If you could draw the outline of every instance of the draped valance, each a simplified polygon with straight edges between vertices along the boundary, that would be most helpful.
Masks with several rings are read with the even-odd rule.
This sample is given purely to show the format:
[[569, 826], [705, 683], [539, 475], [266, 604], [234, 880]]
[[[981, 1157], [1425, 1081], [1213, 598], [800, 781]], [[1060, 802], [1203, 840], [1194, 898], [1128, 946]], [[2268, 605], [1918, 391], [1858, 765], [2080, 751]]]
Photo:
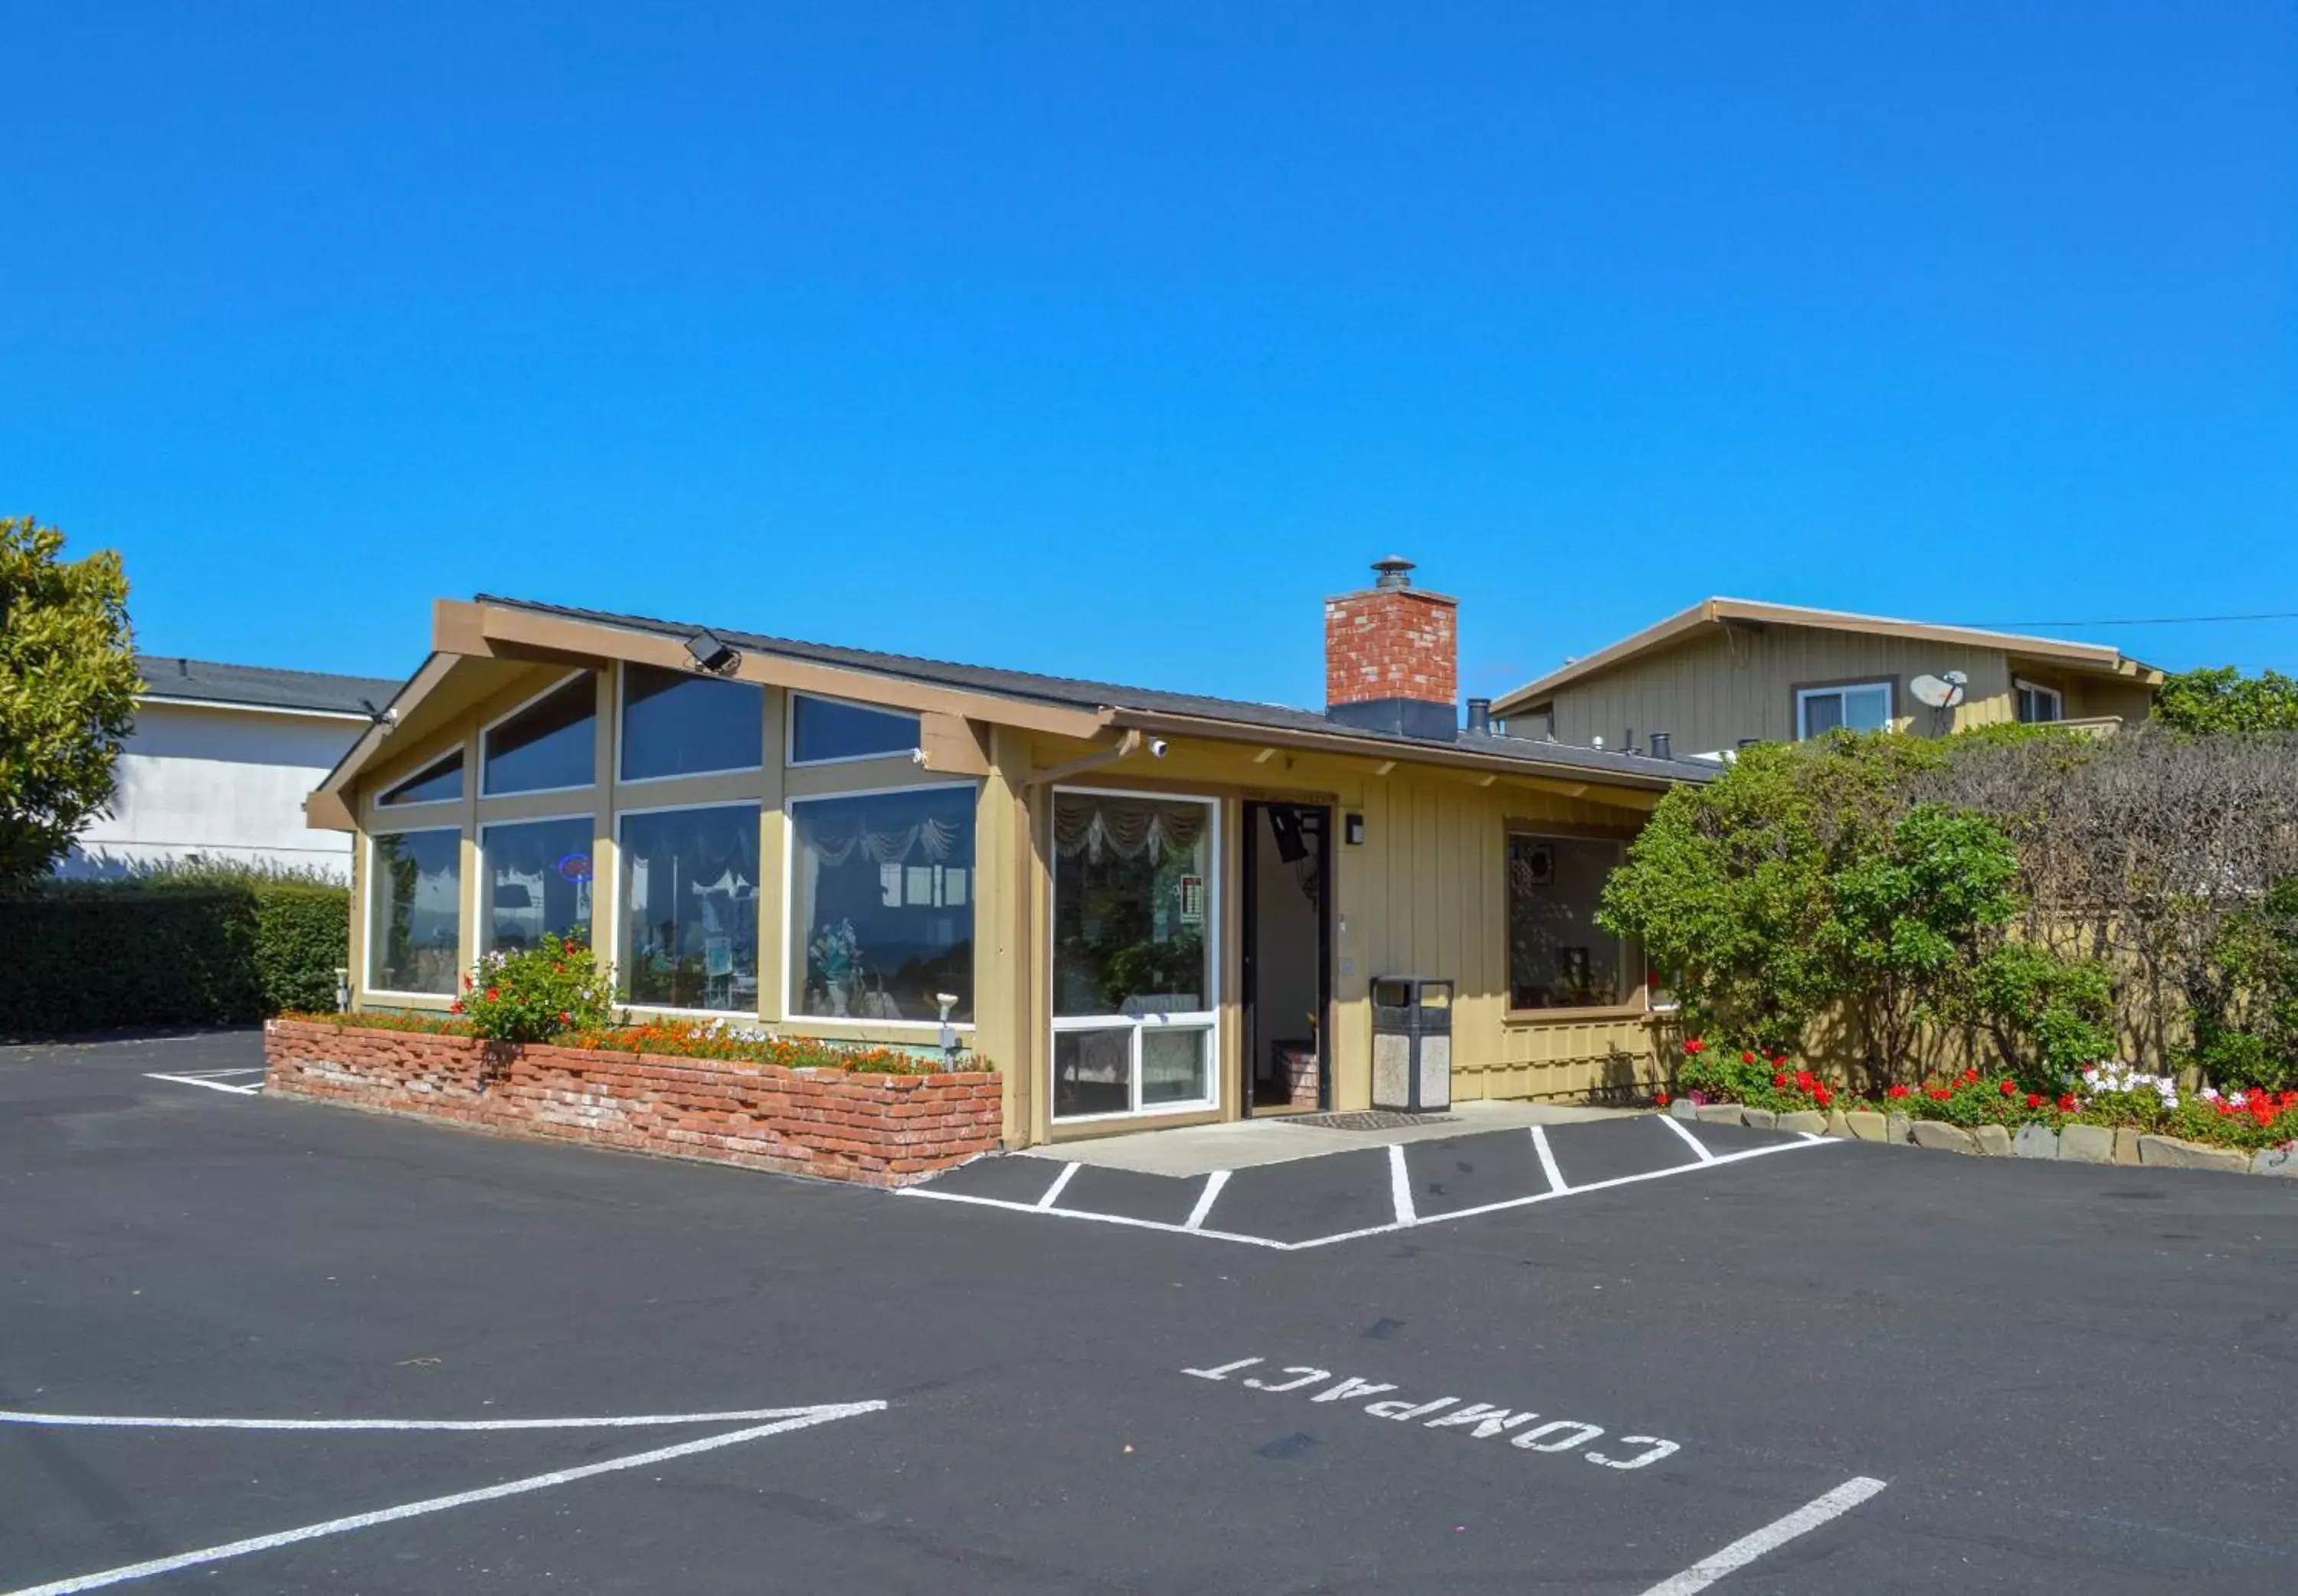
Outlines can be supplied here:
[[1096, 862], [1109, 855], [1129, 860], [1145, 855], [1154, 863], [1170, 855], [1193, 852], [1209, 823], [1211, 811], [1205, 804], [1065, 793], [1058, 795], [1053, 821], [1056, 855], [1066, 859], [1082, 856]]

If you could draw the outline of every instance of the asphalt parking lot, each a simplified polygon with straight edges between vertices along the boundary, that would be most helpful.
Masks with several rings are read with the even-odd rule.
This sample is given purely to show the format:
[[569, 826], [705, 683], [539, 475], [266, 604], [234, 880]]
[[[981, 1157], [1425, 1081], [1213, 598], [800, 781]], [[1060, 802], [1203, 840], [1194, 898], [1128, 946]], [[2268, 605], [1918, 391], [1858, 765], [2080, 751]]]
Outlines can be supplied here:
[[[1416, 1144], [1398, 1180], [1385, 1151], [1317, 1161], [1351, 1211], [1323, 1215], [1296, 1178], [1256, 1194], [1241, 1170], [1188, 1229], [1203, 1187], [1108, 1197], [1080, 1171], [1041, 1210], [1057, 1162], [998, 1159], [948, 1182], [1034, 1181], [996, 1202], [937, 1201], [476, 1136], [244, 1092], [255, 1041], [244, 1035], [0, 1054], [0, 1596], [110, 1589], [387, 1592], [566, 1591], [1718, 1592], [2261, 1591], [2298, 1581], [2289, 1378], [2298, 1364], [2298, 1183], [2166, 1170], [1997, 1162], [1856, 1145], [1702, 1161], [1650, 1121], [1556, 1130], [1560, 1199], [1532, 1139]], [[1066, 1218], [1153, 1197], [1173, 1228]], [[1666, 1156], [1696, 1170], [1599, 1185], [1602, 1158], [1633, 1175]]]

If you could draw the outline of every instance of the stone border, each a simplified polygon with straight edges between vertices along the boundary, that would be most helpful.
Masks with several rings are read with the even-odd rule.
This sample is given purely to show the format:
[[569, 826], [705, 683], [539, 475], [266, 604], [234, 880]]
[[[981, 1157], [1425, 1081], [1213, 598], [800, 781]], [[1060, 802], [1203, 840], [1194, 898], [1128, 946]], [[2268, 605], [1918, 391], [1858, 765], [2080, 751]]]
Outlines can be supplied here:
[[1678, 1120], [1738, 1125], [1988, 1156], [2201, 1170], [2298, 1178], [2298, 1142], [2250, 1153], [2125, 1129], [2070, 1123], [2058, 1131], [2035, 1122], [2013, 1129], [1995, 1124], [1968, 1127], [1869, 1110], [1781, 1112], [1732, 1104], [1695, 1104], [1678, 1099], [1666, 1111]]
[[309, 1021], [273, 1020], [265, 1024], [266, 1090], [533, 1139], [572, 1140], [624, 1150], [885, 1187], [904, 1186], [1000, 1147], [1003, 1085], [994, 1071], [899, 1075], [544, 1046], [489, 1045], [469, 1038]]

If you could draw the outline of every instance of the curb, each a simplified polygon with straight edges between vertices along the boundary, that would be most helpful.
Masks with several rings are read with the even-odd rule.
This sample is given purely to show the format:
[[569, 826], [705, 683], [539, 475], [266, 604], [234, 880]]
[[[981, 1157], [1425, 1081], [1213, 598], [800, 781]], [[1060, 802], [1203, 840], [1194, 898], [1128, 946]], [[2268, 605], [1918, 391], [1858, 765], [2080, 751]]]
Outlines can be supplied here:
[[1831, 1109], [1823, 1117], [1815, 1112], [1785, 1114], [1730, 1104], [1693, 1104], [1679, 1099], [1666, 1111], [1679, 1120], [1811, 1132], [1834, 1137], [1914, 1146], [1968, 1155], [2213, 1170], [2298, 1178], [2298, 1142], [2249, 1153], [2124, 1129], [2072, 1123], [2059, 1131], [2036, 1122], [2012, 1129], [1993, 1123], [1970, 1128], [1875, 1111]]

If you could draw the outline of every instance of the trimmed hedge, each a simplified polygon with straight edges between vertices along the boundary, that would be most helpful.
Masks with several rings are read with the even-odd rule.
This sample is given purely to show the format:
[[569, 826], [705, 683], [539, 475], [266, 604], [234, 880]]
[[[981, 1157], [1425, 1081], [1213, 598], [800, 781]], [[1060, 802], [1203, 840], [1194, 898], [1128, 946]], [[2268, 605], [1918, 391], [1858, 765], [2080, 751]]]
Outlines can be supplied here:
[[336, 968], [347, 962], [349, 895], [346, 888], [304, 880], [179, 882], [134, 881], [58, 887], [0, 902], [0, 1034], [33, 1035], [155, 1025], [249, 1023], [285, 1009], [333, 1010]]

